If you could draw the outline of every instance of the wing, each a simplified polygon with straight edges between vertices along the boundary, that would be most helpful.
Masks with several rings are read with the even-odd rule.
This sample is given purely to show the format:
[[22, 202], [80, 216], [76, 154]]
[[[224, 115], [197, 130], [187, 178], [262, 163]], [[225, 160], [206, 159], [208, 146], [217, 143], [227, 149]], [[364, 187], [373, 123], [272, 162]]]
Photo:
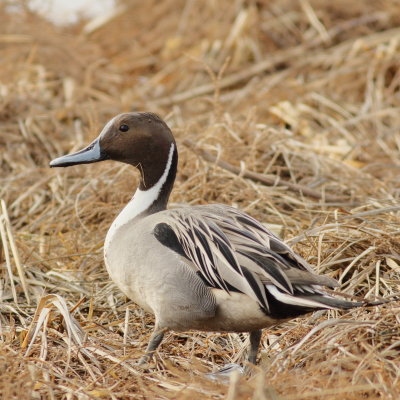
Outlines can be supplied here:
[[[282, 241], [259, 222], [246, 214], [234, 208], [220, 205], [213, 205], [168, 210], [163, 217], [163, 222], [156, 225], [154, 235], [159, 241], [190, 261], [193, 266], [208, 286], [228, 291], [238, 291], [246, 294], [259, 303], [266, 312], [271, 312], [271, 305], [277, 302], [303, 309], [328, 308], [326, 298], [331, 297], [320, 291], [321, 286], [336, 287], [336, 281], [328, 277], [316, 275], [306, 261], [296, 254]], [[324, 297], [323, 302], [319, 301], [321, 296]]]

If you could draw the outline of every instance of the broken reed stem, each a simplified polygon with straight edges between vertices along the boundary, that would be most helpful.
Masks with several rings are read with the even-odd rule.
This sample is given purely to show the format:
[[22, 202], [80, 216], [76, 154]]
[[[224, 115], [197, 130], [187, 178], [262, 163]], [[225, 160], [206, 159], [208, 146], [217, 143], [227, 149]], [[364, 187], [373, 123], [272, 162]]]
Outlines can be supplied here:
[[219, 159], [215, 156], [207, 151], [196, 146], [191, 140], [185, 139], [182, 143], [207, 161], [214, 163], [221, 168], [233, 173], [263, 184], [269, 186], [277, 186], [286, 187], [288, 190], [302, 194], [313, 198], [330, 202], [340, 202], [342, 199], [338, 197], [326, 194], [322, 194], [319, 192], [299, 184], [289, 182], [280, 178], [279, 176], [270, 174], [267, 175], [251, 171], [243, 170], [225, 161]]
[[1, 209], [3, 218], [5, 222], [5, 226], [9, 242], [14, 259], [23, 290], [28, 304], [29, 305], [31, 304], [31, 300], [29, 295], [27, 283], [25, 277], [25, 273], [22, 265], [20, 261], [19, 255], [15, 241], [13, 236], [11, 224], [7, 210], [6, 205], [4, 200], [2, 198], [1, 203]]
[[14, 277], [12, 269], [10, 256], [7, 241], [7, 237], [5, 228], [3, 222], [4, 217], [0, 214], [0, 236], [4, 252], [5, 262], [9, 277], [13, 298], [15, 303], [18, 304], [18, 302], [16, 290], [14, 282]]
[[[262, 61], [236, 73], [231, 74], [220, 80], [218, 85], [219, 91], [244, 81], [248, 80], [254, 76], [274, 67], [286, 61], [291, 58], [301, 54], [304, 50], [304, 46], [298, 46], [289, 53], [281, 54], [283, 55], [277, 57], [273, 60], [267, 59]], [[204, 84], [199, 86], [177, 94], [159, 99], [154, 101], [155, 104], [162, 106], [181, 103], [192, 98], [212, 93], [215, 89], [215, 82]]]
[[130, 306], [126, 307], [125, 316], [124, 326], [123, 343], [124, 347], [123, 348], [123, 352], [124, 358], [126, 355], [126, 348], [128, 336], [129, 326], [129, 307]]
[[[304, 67], [305, 60], [301, 57], [305, 52], [318, 46], [327, 40], [323, 37], [319, 37], [309, 43], [303, 44], [280, 53], [273, 59], [268, 58], [250, 66], [243, 70], [231, 74], [221, 79], [218, 86], [219, 90], [226, 89], [237, 84], [248, 81], [253, 77], [272, 69], [279, 65], [292, 60], [297, 60], [300, 55], [298, 67]], [[179, 93], [154, 100], [154, 103], [160, 106], [166, 106], [174, 104], [178, 104], [193, 98], [209, 94], [215, 90], [215, 84], [212, 82], [195, 87]], [[394, 37], [400, 34], [400, 28], [396, 28], [382, 32], [374, 33], [365, 37], [364, 42], [371, 46], [376, 42], [383, 41], [392, 35]], [[333, 48], [335, 51], [342, 51], [350, 49], [354, 46], [356, 42], [359, 43], [359, 38], [341, 43]], [[341, 30], [333, 29], [328, 32], [328, 37], [331, 39], [338, 34]], [[324, 52], [327, 55], [332, 53], [332, 48], [330, 48]]]

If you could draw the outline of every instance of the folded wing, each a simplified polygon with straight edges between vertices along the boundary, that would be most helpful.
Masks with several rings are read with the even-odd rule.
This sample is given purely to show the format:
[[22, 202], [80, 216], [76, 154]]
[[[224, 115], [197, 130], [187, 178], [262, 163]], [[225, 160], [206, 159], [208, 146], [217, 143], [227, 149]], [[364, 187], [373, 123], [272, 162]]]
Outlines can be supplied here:
[[351, 308], [362, 304], [338, 299], [324, 292], [322, 286], [335, 287], [338, 283], [329, 277], [316, 275], [306, 261], [295, 253], [275, 235], [255, 219], [234, 208], [221, 205], [210, 205], [170, 210], [154, 230], [154, 234], [159, 241], [187, 259], [208, 286], [221, 289], [227, 292], [239, 291], [254, 299], [267, 314], [279, 314], [282, 318], [297, 315], [320, 308]]

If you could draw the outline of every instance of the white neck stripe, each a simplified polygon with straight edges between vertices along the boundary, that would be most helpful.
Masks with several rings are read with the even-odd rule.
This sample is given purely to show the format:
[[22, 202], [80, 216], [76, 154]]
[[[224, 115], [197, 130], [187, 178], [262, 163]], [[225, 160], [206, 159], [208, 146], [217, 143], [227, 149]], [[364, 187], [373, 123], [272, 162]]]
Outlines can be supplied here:
[[163, 186], [167, 179], [172, 163], [173, 156], [175, 148], [175, 144], [171, 144], [166, 167], [162, 175], [156, 184], [147, 190], [143, 190], [137, 189], [133, 197], [113, 222], [107, 234], [105, 242], [105, 249], [107, 248], [112, 238], [112, 237], [119, 227], [130, 221], [138, 215], [146, 210], [155, 202], [159, 195]]
[[136, 216], [150, 207], [158, 197], [163, 186], [167, 179], [168, 174], [171, 167], [174, 150], [175, 146], [171, 143], [167, 164], [163, 174], [156, 184], [147, 190], [143, 190], [137, 189], [132, 199], [128, 204], [132, 209], [132, 211], [135, 210], [135, 216]]

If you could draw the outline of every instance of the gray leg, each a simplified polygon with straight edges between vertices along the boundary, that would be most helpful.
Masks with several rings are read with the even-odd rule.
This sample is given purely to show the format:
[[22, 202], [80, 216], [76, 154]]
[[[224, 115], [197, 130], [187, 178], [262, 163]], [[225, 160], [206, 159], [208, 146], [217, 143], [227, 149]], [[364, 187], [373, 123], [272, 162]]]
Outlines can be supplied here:
[[250, 332], [250, 348], [248, 356], [248, 362], [254, 364], [256, 364], [257, 357], [259, 345], [261, 340], [262, 332], [262, 330], [256, 330], [258, 331], [254, 331]]
[[141, 358], [139, 362], [139, 366], [145, 364], [150, 361], [156, 349], [157, 349], [161, 342], [167, 329], [165, 328], [158, 328], [157, 325], [156, 325], [150, 339], [149, 343], [147, 347], [146, 352]]

